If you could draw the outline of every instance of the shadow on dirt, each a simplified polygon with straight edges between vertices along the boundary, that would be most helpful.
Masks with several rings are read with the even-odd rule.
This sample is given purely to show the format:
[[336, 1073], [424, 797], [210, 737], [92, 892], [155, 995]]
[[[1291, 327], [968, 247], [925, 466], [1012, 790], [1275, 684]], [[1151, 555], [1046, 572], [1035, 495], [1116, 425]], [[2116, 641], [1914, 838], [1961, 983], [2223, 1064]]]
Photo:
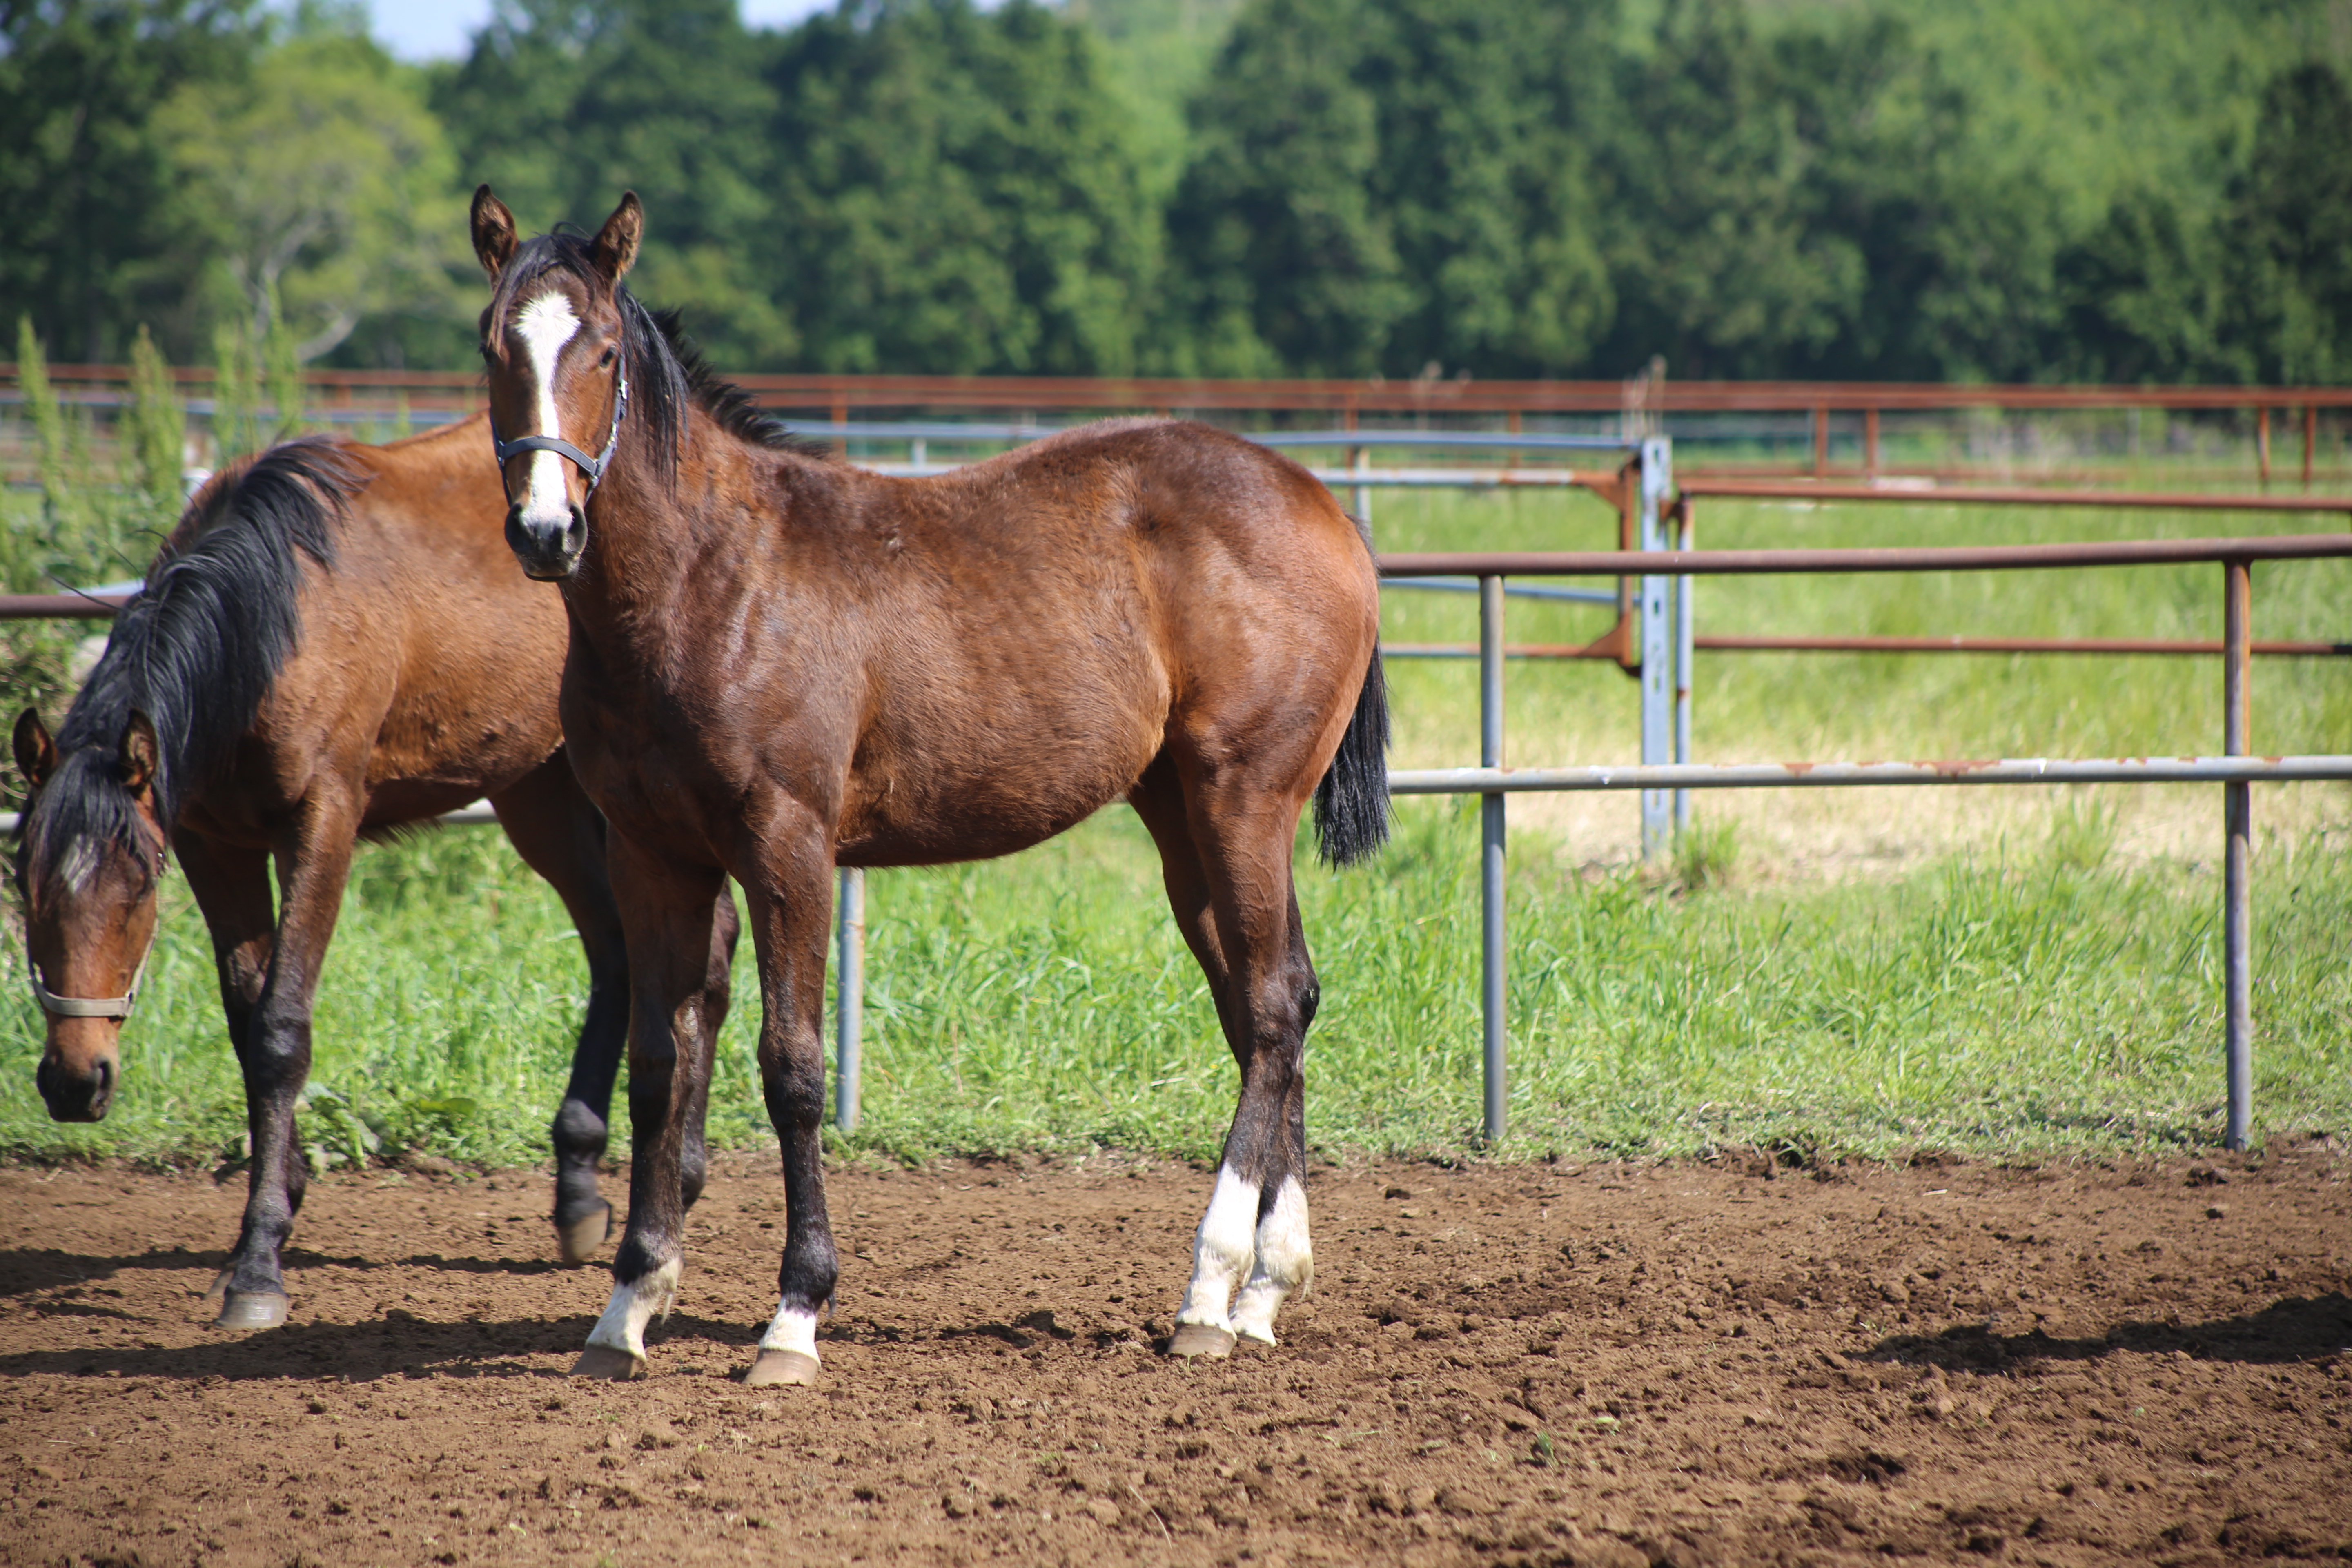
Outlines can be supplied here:
[[[44, 1374], [242, 1381], [335, 1377], [358, 1384], [393, 1377], [561, 1377], [562, 1373], [519, 1364], [512, 1357], [577, 1353], [595, 1319], [589, 1315], [521, 1321], [433, 1321], [394, 1307], [381, 1319], [355, 1324], [293, 1323], [242, 1338], [224, 1338], [190, 1346], [100, 1347], [37, 1352], [0, 1357], [0, 1380]], [[653, 1342], [691, 1338], [747, 1349], [757, 1340], [760, 1329], [680, 1314], [674, 1314]]]
[[[136, 1270], [187, 1270], [203, 1274], [205, 1282], [229, 1261], [227, 1248], [197, 1251], [181, 1247], [108, 1258], [55, 1250], [0, 1249], [0, 1297], [18, 1296], [108, 1279], [121, 1272]], [[445, 1273], [530, 1276], [572, 1272], [574, 1267], [551, 1258], [489, 1258], [428, 1254], [376, 1258], [325, 1254], [293, 1246], [281, 1256], [289, 1278], [305, 1268], [337, 1268], [364, 1272], [382, 1269], [421, 1268]]]
[[2155, 1353], [2181, 1352], [2201, 1360], [2256, 1364], [2286, 1364], [2311, 1361], [2352, 1350], [2352, 1296], [2334, 1291], [2315, 1298], [2286, 1298], [2253, 1314], [2198, 1323], [2125, 1321], [2097, 1338], [2054, 1338], [2039, 1331], [2006, 1336], [1982, 1327], [1955, 1327], [1935, 1336], [1891, 1336], [1879, 1342], [1863, 1359], [1975, 1372], [1996, 1370], [2012, 1363], [2029, 1361], [2094, 1361], [2118, 1351]]

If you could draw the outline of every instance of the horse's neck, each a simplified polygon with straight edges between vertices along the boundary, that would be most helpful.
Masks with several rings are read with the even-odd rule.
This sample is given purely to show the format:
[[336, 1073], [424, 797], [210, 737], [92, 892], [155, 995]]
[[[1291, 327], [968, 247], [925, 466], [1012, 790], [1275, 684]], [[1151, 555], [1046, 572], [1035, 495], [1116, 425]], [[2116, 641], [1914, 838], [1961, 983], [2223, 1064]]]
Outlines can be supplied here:
[[589, 519], [589, 542], [581, 576], [567, 595], [573, 614], [593, 639], [633, 658], [660, 662], [674, 642], [692, 633], [687, 600], [710, 585], [697, 581], [696, 566], [744, 528], [744, 510], [724, 484], [709, 483], [707, 430], [681, 454], [674, 481], [666, 484], [636, 464], [614, 466], [599, 492], [598, 504]]

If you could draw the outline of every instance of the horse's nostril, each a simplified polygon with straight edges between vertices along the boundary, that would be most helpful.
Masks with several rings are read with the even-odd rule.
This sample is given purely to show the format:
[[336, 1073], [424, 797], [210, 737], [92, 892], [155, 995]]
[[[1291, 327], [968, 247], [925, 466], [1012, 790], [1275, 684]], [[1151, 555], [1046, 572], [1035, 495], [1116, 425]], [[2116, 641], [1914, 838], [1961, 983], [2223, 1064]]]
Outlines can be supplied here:
[[110, 1096], [116, 1074], [116, 1065], [112, 1060], [101, 1059], [93, 1068], [94, 1093], [100, 1101]]

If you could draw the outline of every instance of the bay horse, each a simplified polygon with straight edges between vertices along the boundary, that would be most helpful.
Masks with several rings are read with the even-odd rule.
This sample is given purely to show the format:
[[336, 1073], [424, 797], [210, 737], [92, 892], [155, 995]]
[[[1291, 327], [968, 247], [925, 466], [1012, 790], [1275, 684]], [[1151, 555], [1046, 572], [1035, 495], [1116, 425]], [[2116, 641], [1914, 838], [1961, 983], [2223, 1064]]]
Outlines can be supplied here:
[[1206, 977], [1242, 1085], [1170, 1347], [1177, 1355], [1224, 1355], [1242, 1339], [1273, 1344], [1277, 1307], [1313, 1273], [1305, 1190], [1303, 1041], [1319, 995], [1292, 884], [1296, 826], [1311, 796], [1326, 859], [1342, 865], [1376, 849], [1389, 828], [1375, 565], [1365, 536], [1304, 468], [1199, 423], [1122, 419], [1087, 426], [937, 479], [886, 479], [803, 449], [690, 355], [622, 286], [644, 232], [634, 192], [592, 238], [560, 233], [519, 244], [512, 215], [484, 185], [472, 202], [472, 243], [493, 285], [481, 331], [509, 542], [530, 576], [560, 584], [571, 629], [560, 707], [575, 771], [606, 816], [631, 970], [632, 1199], [610, 1299], [574, 1373], [614, 1378], [645, 1373], [645, 1328], [674, 1302], [683, 1270], [678, 1151], [710, 1066], [694, 1048], [713, 891], [730, 875], [742, 888], [761, 976], [760, 1082], [781, 1146], [788, 1215], [776, 1310], [746, 1379], [753, 1386], [816, 1380], [816, 1325], [838, 1279], [819, 1152], [824, 1066], [819, 1031], [834, 868], [924, 865], [1005, 855], [1049, 838], [1124, 797], [1150, 830], [1176, 921]]
[[[157, 896], [168, 848], [175, 854], [212, 935], [229, 1035], [243, 1073], [250, 1139], [249, 1193], [236, 1247], [208, 1298], [223, 1328], [268, 1328], [289, 1310], [280, 1261], [307, 1181], [293, 1121], [311, 1056], [311, 1005], [358, 838], [380, 836], [487, 795], [515, 850], [563, 900], [585, 952], [591, 983], [569, 1082], [551, 1131], [558, 1161], [554, 1220], [564, 1259], [581, 1263], [604, 1244], [611, 1215], [595, 1184], [628, 1009], [622, 926], [606, 870], [604, 825], [563, 757], [555, 700], [567, 632], [557, 595], [526, 579], [501, 539], [502, 496], [478, 456], [488, 425], [482, 416], [382, 447], [305, 437], [226, 468], [197, 493], [158, 553], [54, 738], [29, 708], [15, 723], [14, 757], [30, 786], [15, 860], [35, 993], [47, 1017], [37, 1086], [57, 1121], [101, 1120], [121, 1079], [119, 1039], [158, 928]], [[735, 910], [721, 895], [697, 991], [706, 1055], [725, 1008]], [[685, 1180], [690, 1195], [700, 1184], [699, 1103], [690, 1108]]]

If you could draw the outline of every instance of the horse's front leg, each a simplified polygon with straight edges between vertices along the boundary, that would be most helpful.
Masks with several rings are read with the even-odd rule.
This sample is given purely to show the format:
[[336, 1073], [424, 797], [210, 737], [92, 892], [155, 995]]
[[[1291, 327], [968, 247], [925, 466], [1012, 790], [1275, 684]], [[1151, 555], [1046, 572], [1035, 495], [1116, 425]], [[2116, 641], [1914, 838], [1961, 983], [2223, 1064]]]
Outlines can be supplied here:
[[[311, 1008], [351, 866], [358, 812], [356, 801], [315, 796], [302, 803], [292, 838], [274, 851], [282, 899], [257, 996], [238, 1022], [253, 958], [266, 947], [250, 931], [215, 931], [225, 997], [245, 1084], [251, 1152], [248, 1197], [238, 1242], [220, 1283], [219, 1327], [257, 1330], [283, 1323], [289, 1310], [280, 1258], [304, 1196], [308, 1177], [295, 1137], [295, 1110], [311, 1063]], [[221, 872], [248, 925], [255, 908], [266, 909], [267, 887], [258, 861], [232, 854], [194, 876]]]
[[503, 829], [520, 858], [555, 889], [567, 910], [587, 961], [589, 989], [567, 1084], [550, 1131], [556, 1160], [552, 1219], [563, 1261], [583, 1264], [601, 1248], [610, 1235], [612, 1209], [597, 1190], [596, 1166], [607, 1149], [610, 1101], [628, 1030], [628, 966], [622, 923], [609, 879], [604, 820], [572, 776], [568, 760], [561, 750], [537, 769], [489, 798]]
[[690, 1120], [704, 1100], [711, 1061], [705, 1022], [713, 945], [713, 913], [724, 876], [715, 868], [682, 863], [646, 852], [616, 826], [610, 833], [609, 859], [613, 889], [622, 913], [630, 969], [629, 1098], [632, 1123], [631, 1212], [613, 1264], [614, 1285], [607, 1305], [573, 1370], [575, 1375], [622, 1379], [645, 1375], [645, 1329], [656, 1317], [667, 1315], [682, 1278], [685, 1198], [680, 1167]]
[[779, 1139], [786, 1189], [787, 1234], [779, 1273], [779, 1304], [745, 1382], [751, 1386], [814, 1384], [820, 1365], [814, 1337], [819, 1318], [832, 1304], [839, 1268], [825, 1204], [820, 1148], [825, 1098], [821, 1021], [834, 866], [829, 840], [811, 818], [789, 835], [770, 828], [764, 864], [741, 870], [761, 973], [763, 1010], [758, 1060], [765, 1102]]
[[[224, 844], [184, 827], [174, 833], [174, 854], [206, 923], [214, 947], [220, 990], [233, 1050], [241, 1065], [247, 1060], [252, 1024], [268, 975], [275, 942], [275, 921], [267, 853], [263, 850]], [[204, 1310], [217, 1316], [224, 1305], [233, 1269], [224, 1267], [206, 1292]], [[258, 1166], [249, 1164], [249, 1187], [257, 1181]]]

